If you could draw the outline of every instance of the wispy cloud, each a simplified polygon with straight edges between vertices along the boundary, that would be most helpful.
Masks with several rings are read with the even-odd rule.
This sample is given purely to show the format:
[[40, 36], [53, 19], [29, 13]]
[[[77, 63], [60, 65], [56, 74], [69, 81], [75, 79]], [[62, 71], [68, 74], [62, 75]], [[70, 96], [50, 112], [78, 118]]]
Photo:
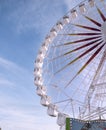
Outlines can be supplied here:
[[[43, 115], [43, 117], [40, 113], [38, 115], [35, 111], [34, 114], [32, 115], [28, 114], [29, 112], [30, 111], [26, 109], [18, 109], [14, 107], [7, 106], [6, 109], [9, 111], [5, 111], [3, 107], [2, 109], [0, 106], [0, 112], [2, 112], [3, 116], [0, 120], [0, 125], [1, 125], [3, 130], [7, 130], [11, 128], [11, 130], [15, 130], [14, 129], [18, 130], [20, 128], [21, 130], [24, 129], [28, 129], [35, 130], [33, 129], [40, 130], [45, 129], [50, 130], [48, 129], [53, 130], [58, 128], [58, 126], [53, 126], [54, 122], [55, 121], [50, 118], [52, 117], [48, 117], [48, 119], [49, 119], [49, 123], [46, 123], [45, 119], [47, 118], [46, 116], [44, 116], [45, 115], [41, 112]], [[34, 110], [33, 108], [29, 110], [36, 111], [37, 110]], [[39, 109], [37, 109], [38, 112]]]
[[[20, 66], [14, 62], [9, 60], [2, 57], [0, 57], [0, 96], [3, 98], [0, 98], [0, 128], [1, 126], [3, 130], [10, 130], [8, 129], [15, 130], [22, 130], [26, 129], [37, 130], [58, 130], [58, 126], [56, 126], [56, 118], [52, 118], [48, 116], [47, 116], [46, 112], [42, 106], [40, 106], [40, 98], [36, 96], [35, 91], [35, 89], [33, 83], [33, 74], [24, 68]], [[6, 1], [1, 0], [0, 3], [0, 10], [0, 14], [4, 12], [5, 21], [10, 24], [9, 27], [14, 30], [15, 33], [29, 32], [31, 30], [35, 32], [33, 33], [46, 35], [47, 33], [56, 22], [64, 15], [65, 11], [69, 11], [68, 10], [77, 3], [71, 0], [63, 0], [65, 1], [57, 0], [53, 0], [52, 4], [50, 0], [40, 0], [42, 1], [36, 0], [5, 0]], [[37, 40], [37, 37], [34, 38]], [[27, 61], [30, 62], [30, 60]], [[67, 6], [67, 10], [66, 9]]]
[[[6, 59], [2, 57], [0, 57], [0, 83], [8, 85], [7, 84], [10, 86], [11, 85], [13, 86], [14, 84], [18, 85], [17, 84], [19, 85], [20, 83], [21, 81], [21, 86], [23, 83], [24, 85], [28, 83], [28, 84], [32, 82], [33, 84], [33, 73], [21, 67], [15, 63]], [[27, 78], [28, 80], [28, 81], [26, 80]], [[20, 82], [18, 82], [19, 80]]]
[[[49, 129], [53, 130], [58, 128], [59, 127], [53, 124], [56, 124], [56, 119], [57, 118], [53, 119], [52, 118], [47, 116], [46, 111], [42, 111], [45, 109], [39, 105], [39, 98], [36, 98], [36, 96], [35, 91], [33, 96], [33, 90], [35, 90], [31, 88], [31, 86], [33, 83], [33, 82], [29, 77], [31, 76], [30, 72], [29, 72], [18, 65], [17, 64], [2, 57], [0, 57], [0, 96], [3, 98], [0, 98], [0, 126], [1, 126], [3, 130], [10, 130], [8, 129], [15, 130], [21, 130], [26, 129], [26, 130], [30, 129], [32, 130], [37, 129], [35, 130]], [[9, 72], [9, 76], [13, 78], [13, 80], [9, 79], [8, 76], [4, 75], [6, 74], [8, 75]], [[15, 82], [15, 78], [20, 78], [16, 80], [19, 82]], [[13, 88], [11, 90], [10, 88], [13, 84]], [[28, 89], [23, 89], [23, 87], [24, 85], [24, 88], [28, 87]], [[25, 74], [24, 78], [22, 78], [23, 76], [23, 74]], [[47, 120], [49, 120], [49, 126], [48, 124]], [[25, 82], [25, 83], [21, 83], [21, 82]], [[22, 86], [18, 86], [21, 85], [23, 85]], [[28, 83], [29, 81], [29, 84], [26, 83]], [[5, 88], [3, 87], [6, 86]], [[34, 87], [33, 85], [32, 87]], [[43, 114], [43, 118], [42, 116]], [[3, 85], [5, 86], [2, 86]], [[14, 88], [16, 89], [13, 89]]]
[[7, 86], [12, 87], [14, 86], [14, 83], [6, 79], [0, 77], [0, 87], [4, 86], [2, 87], [6, 86], [5, 87]]
[[[25, 96], [24, 92], [25, 93], [28, 93], [26, 88], [26, 90], [22, 88], [24, 87], [21, 86], [21, 90], [20, 89], [19, 84], [21, 85], [21, 83], [18, 83], [15, 80], [15, 78], [20, 78], [16, 80], [20, 82], [24, 81], [29, 80], [30, 83], [30, 78], [28, 78], [29, 74], [30, 73], [26, 70], [22, 68], [13, 62], [3, 58], [4, 57], [0, 57], [0, 70], [3, 70], [1, 71], [0, 72], [0, 96], [3, 98], [0, 98], [0, 122], [2, 129], [6, 130], [6, 129], [8, 130], [9, 128], [14, 129], [20, 129], [24, 128], [25, 129], [32, 128], [32, 130], [33, 130], [37, 123], [38, 123], [39, 117], [37, 114], [37, 112], [38, 114], [40, 109], [36, 109], [38, 108], [36, 104], [35, 106], [34, 103], [32, 107], [32, 104], [30, 100], [28, 101], [27, 99], [27, 102], [24, 100], [28, 94]], [[13, 80], [8, 78], [5, 74], [8, 74], [9, 72], [9, 77], [11, 77], [13, 78]], [[12, 90], [9, 88], [11, 87], [14, 86], [15, 88], [16, 89]], [[25, 79], [21, 78], [23, 77], [23, 74], [25, 74]], [[19, 91], [22, 93], [17, 93]], [[5, 125], [2, 124], [7, 124], [7, 126]], [[5, 86], [6, 88], [6, 89], [4, 88]], [[36, 102], [36, 101], [37, 100], [33, 101]], [[29, 96], [31, 99], [30, 95]], [[39, 128], [38, 130], [40, 130]]]
[[[11, 71], [12, 73], [17, 73], [17, 74], [19, 73], [20, 74], [21, 73], [22, 74], [22, 73], [30, 73], [26, 70], [25, 69], [19, 66], [13, 62], [8, 60], [2, 57], [0, 57], [0, 68], [3, 68], [6, 69], [7, 71]], [[17, 72], [18, 72], [18, 73]]]
[[[21, 67], [15, 63], [6, 59], [5, 59], [2, 57], [0, 57], [0, 86], [3, 87], [5, 86], [8, 87], [7, 91], [9, 88], [10, 87], [14, 87], [18, 92], [21, 88], [21, 91], [26, 91], [26, 93], [27, 95], [27, 92], [31, 92], [30, 89], [32, 89], [34, 85], [33, 80], [33, 73]], [[31, 85], [30, 87], [28, 86]]]
[[[33, 0], [27, 1], [29, 0], [23, 1], [18, 1], [14, 3], [14, 1], [12, 0], [10, 0], [10, 2], [7, 1], [7, 4], [5, 1], [5, 8], [6, 7], [10, 7], [12, 6], [11, 10], [8, 13], [8, 18], [7, 20], [11, 21], [13, 24], [14, 22], [13, 26], [16, 25], [15, 27], [16, 27], [18, 32], [22, 32], [28, 30], [35, 30], [36, 34], [37, 33], [45, 32], [45, 29], [47, 29], [46, 32], [57, 22], [60, 17], [62, 17], [64, 11], [63, 10], [64, 3], [59, 0], [54, 0], [52, 5], [51, 2], [52, 1], [46, 0], [47, 1], [43, 0], [40, 3], [39, 0]], [[7, 5], [8, 3], [8, 6], [6, 6]], [[15, 4], [16, 3], [18, 4]]]

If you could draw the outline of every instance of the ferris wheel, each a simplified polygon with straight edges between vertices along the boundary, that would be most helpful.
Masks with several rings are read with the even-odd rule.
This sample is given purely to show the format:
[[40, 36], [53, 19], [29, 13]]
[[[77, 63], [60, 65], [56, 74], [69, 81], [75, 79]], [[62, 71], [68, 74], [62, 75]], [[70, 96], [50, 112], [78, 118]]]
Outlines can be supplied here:
[[37, 87], [36, 92], [41, 98], [40, 102], [43, 106], [47, 107], [47, 112], [49, 116], [57, 117], [57, 123], [60, 127], [61, 130], [64, 129], [65, 121], [67, 117], [73, 118], [86, 121], [89, 120], [106, 119], [106, 0], [85, 0], [78, 5], [72, 9], [57, 22], [50, 31], [43, 42], [36, 59], [35, 62], [34, 74], [35, 76], [34, 82]]

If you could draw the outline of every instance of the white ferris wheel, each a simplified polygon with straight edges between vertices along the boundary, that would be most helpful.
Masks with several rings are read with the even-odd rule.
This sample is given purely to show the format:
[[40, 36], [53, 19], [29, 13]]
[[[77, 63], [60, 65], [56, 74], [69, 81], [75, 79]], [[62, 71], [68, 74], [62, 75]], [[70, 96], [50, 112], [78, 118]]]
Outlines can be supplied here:
[[104, 120], [106, 119], [106, 0], [85, 0], [78, 5], [72, 9], [57, 22], [50, 31], [43, 42], [35, 61], [34, 75], [35, 77], [34, 82], [36, 86], [36, 92], [41, 98], [40, 102], [43, 106], [47, 107], [47, 112], [49, 116], [57, 117], [57, 123], [60, 127], [60, 129], [64, 128], [66, 117], [75, 118], [81, 120], [95, 120], [99, 119]]

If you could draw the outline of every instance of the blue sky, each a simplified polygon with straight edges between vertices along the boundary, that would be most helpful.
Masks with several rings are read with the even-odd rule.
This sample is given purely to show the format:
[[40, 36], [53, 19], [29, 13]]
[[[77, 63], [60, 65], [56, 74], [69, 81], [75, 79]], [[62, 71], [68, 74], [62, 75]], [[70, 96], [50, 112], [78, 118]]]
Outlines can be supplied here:
[[0, 97], [1, 95], [0, 102], [0, 127], [4, 130], [31, 130], [55, 130], [59, 129], [56, 123], [56, 118], [52, 118], [48, 116], [45, 108], [40, 105], [40, 99], [35, 92], [36, 88], [33, 82], [34, 77], [33, 74], [34, 65], [34, 61], [37, 55], [37, 53], [46, 35], [52, 27], [64, 14], [68, 12], [70, 8], [74, 7], [74, 6], [82, 0], [73, 0], [75, 1], [69, 0], [0, 0]]

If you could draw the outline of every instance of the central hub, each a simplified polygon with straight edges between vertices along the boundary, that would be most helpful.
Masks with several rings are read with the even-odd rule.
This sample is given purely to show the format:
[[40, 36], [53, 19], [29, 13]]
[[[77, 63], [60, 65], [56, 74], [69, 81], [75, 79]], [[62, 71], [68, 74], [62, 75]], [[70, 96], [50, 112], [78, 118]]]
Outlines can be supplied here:
[[106, 43], [106, 21], [102, 24], [101, 29], [102, 35]]

